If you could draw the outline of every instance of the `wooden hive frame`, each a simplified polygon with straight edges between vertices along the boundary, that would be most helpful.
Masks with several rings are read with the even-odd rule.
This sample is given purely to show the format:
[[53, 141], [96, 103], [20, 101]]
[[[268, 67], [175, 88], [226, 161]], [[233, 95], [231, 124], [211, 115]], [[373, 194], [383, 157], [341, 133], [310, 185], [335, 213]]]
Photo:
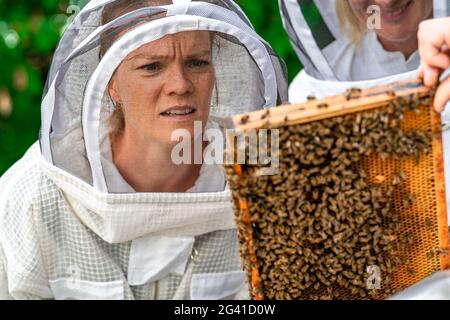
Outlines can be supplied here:
[[[430, 97], [429, 101], [431, 102], [432, 90], [421, 85], [418, 81], [404, 81], [386, 85], [380, 86], [364, 90], [351, 89], [344, 94], [319, 100], [310, 100], [304, 104], [287, 105], [267, 110], [262, 110], [243, 115], [237, 115], [227, 120], [227, 126], [234, 128], [233, 139], [236, 133], [241, 133], [252, 129], [275, 128], [305, 124], [330, 118], [372, 110], [385, 106], [399, 97], [418, 97], [423, 98]], [[434, 185], [433, 190], [435, 197], [433, 205], [435, 222], [432, 235], [439, 245], [432, 247], [420, 247], [421, 252], [408, 257], [412, 262], [417, 271], [414, 276], [406, 276], [406, 270], [400, 270], [394, 276], [398, 281], [393, 284], [398, 289], [407, 287], [419, 281], [433, 272], [439, 270], [450, 268], [449, 244], [443, 160], [443, 154], [440, 116], [429, 108], [429, 120], [433, 137], [431, 142], [430, 169], [434, 178]], [[260, 265], [257, 255], [258, 246], [256, 245], [257, 237], [252, 227], [252, 216], [246, 199], [238, 196], [238, 192], [233, 192], [235, 203], [236, 220], [239, 227], [239, 238], [247, 253], [244, 257], [247, 274], [250, 280], [250, 292], [253, 299], [264, 299], [264, 288], [261, 280]], [[425, 255], [434, 249], [440, 250], [434, 259], [439, 259], [432, 269], [421, 266]], [[245, 174], [245, 166], [237, 165], [230, 166], [228, 171], [237, 179], [243, 178]], [[411, 232], [416, 232], [419, 236], [424, 230], [410, 225]], [[227, 151], [234, 156], [236, 152], [234, 148]], [[423, 208], [418, 211], [414, 211], [413, 215], [420, 215]], [[366, 165], [372, 165], [374, 160], [372, 158]], [[402, 216], [402, 219], [414, 219], [410, 217]], [[230, 183], [232, 190], [234, 184]]]

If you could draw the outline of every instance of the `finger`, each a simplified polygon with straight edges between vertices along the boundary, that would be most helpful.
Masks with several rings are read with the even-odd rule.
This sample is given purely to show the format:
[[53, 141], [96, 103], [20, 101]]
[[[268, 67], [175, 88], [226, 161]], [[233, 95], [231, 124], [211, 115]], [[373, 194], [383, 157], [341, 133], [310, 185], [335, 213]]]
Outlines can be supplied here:
[[445, 106], [450, 99], [450, 76], [440, 83], [440, 84], [437, 90], [436, 91], [433, 104], [434, 109], [438, 112], [442, 112], [444, 110]]
[[[450, 20], [442, 21], [438, 21], [436, 19], [432, 20], [427, 20], [422, 22], [419, 26], [418, 37], [419, 51], [422, 61], [426, 64], [432, 64], [436, 63], [438, 65], [432, 65], [439, 68], [446, 68], [445, 64], [449, 61], [448, 55], [445, 54], [445, 50], [448, 49], [448, 42], [450, 39], [447, 39], [448, 35], [444, 26], [448, 24]], [[433, 59], [441, 53], [443, 53], [443, 55], [437, 59]]]
[[426, 86], [431, 87], [432, 87], [438, 83], [440, 72], [440, 70], [432, 67], [426, 66], [422, 66], [423, 71], [424, 83]]
[[450, 65], [450, 56], [447, 54], [443, 52], [440, 52], [431, 57], [426, 61], [428, 65], [429, 65], [436, 68], [445, 69], [449, 67]]
[[436, 55], [440, 53], [440, 49], [445, 43], [443, 36], [435, 35], [436, 36], [430, 35], [425, 35], [424, 32], [419, 32], [418, 40], [419, 44], [419, 50], [420, 56], [422, 61], [425, 61], [428, 65], [428, 61], [429, 61]]

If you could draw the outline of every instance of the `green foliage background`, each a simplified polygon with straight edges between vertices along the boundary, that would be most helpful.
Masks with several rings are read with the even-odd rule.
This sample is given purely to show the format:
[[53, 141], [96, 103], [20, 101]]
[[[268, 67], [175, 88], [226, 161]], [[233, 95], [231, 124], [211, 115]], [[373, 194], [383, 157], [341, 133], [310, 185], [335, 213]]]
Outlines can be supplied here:
[[[40, 104], [42, 92], [53, 52], [59, 40], [60, 34], [69, 16], [73, 13], [68, 5], [75, 3], [82, 6], [87, 0], [76, 1], [46, 0], [0, 0], [0, 175], [24, 154], [28, 147], [37, 140], [40, 124]], [[300, 64], [290, 44], [283, 28], [276, 0], [237, 0], [249, 17], [256, 30], [273, 46], [276, 51], [286, 62], [289, 72], [289, 79], [293, 78], [301, 68]]]

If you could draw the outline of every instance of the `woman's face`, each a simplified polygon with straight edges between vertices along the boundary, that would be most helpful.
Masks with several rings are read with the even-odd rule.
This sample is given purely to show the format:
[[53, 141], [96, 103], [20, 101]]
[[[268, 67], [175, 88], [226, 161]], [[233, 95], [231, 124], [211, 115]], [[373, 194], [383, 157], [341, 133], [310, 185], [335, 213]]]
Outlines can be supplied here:
[[380, 10], [380, 16], [381, 28], [374, 30], [381, 39], [393, 42], [399, 42], [406, 41], [411, 38], [416, 39], [417, 30], [420, 22], [431, 17], [433, 10], [433, 0], [348, 0], [350, 6], [361, 21], [366, 25], [367, 19], [375, 13], [367, 12], [367, 8], [372, 5], [377, 5]]
[[183, 128], [188, 130], [193, 135], [194, 121], [201, 121], [204, 125], [208, 119], [212, 93], [215, 81], [214, 69], [212, 64], [211, 39], [209, 32], [205, 31], [189, 31], [166, 36], [158, 40], [145, 45], [130, 53], [119, 66], [112, 78], [108, 87], [111, 98], [122, 106], [125, 122], [125, 131], [155, 142], [166, 144], [175, 144], [171, 140], [171, 135], [174, 130]]

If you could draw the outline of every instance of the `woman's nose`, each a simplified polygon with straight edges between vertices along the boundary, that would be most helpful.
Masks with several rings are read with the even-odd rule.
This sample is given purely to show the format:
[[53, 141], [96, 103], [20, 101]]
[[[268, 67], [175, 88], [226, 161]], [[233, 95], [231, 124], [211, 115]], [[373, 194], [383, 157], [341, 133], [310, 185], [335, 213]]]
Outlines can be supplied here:
[[193, 84], [186, 71], [183, 66], [179, 66], [172, 68], [171, 73], [170, 71], [166, 80], [166, 90], [168, 94], [184, 95], [193, 91]]

